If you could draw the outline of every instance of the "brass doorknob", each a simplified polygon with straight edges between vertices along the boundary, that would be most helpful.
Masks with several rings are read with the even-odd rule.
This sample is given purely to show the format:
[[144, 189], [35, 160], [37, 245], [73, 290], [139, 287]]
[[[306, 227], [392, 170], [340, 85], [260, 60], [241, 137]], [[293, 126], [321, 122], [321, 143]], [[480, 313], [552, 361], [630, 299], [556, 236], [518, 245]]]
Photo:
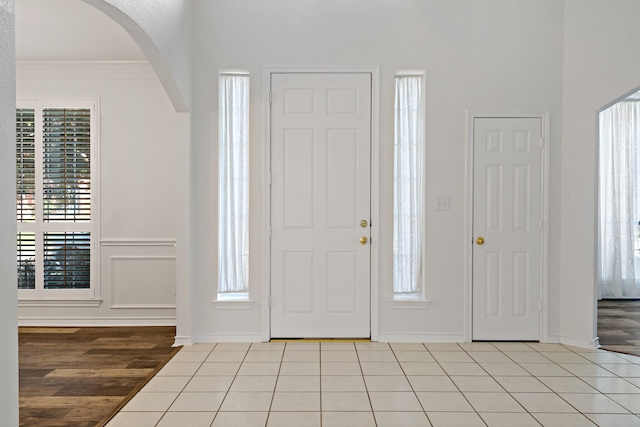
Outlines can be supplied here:
[[483, 245], [484, 243], [485, 242], [483, 237], [479, 237], [476, 239], [476, 243], [479, 245]]
[[366, 236], [365, 238], [364, 236], [360, 238], [359, 241], [362, 245], [366, 244], [368, 240]]

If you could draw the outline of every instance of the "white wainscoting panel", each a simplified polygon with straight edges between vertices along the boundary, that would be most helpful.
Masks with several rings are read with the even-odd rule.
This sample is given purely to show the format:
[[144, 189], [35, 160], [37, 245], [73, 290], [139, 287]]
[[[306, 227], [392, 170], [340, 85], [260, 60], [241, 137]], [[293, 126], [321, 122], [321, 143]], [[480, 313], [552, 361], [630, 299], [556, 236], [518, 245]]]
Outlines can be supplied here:
[[111, 256], [111, 308], [115, 309], [122, 308], [134, 309], [153, 308], [176, 308], [176, 256]]

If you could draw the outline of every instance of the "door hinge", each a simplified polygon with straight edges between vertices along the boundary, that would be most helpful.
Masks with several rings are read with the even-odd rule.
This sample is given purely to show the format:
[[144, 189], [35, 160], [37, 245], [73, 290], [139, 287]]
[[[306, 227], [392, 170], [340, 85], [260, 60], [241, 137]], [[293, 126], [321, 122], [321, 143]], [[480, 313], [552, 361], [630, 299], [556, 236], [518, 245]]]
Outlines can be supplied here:
[[272, 297], [270, 294], [268, 297], [268, 307], [271, 308], [272, 306]]
[[270, 240], [272, 237], [272, 228], [270, 225], [268, 228], [268, 236]]
[[268, 185], [272, 185], [272, 173], [269, 172], [267, 178]]

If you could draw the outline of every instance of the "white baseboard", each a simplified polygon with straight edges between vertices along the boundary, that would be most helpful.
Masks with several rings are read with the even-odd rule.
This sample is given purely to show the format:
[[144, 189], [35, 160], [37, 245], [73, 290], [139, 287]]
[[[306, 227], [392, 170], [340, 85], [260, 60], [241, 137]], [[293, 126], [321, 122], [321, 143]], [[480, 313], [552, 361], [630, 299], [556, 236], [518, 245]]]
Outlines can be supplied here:
[[160, 316], [156, 317], [58, 317], [19, 317], [17, 326], [57, 327], [90, 327], [113, 326], [176, 326], [176, 317], [167, 317]]
[[460, 342], [465, 342], [464, 334], [412, 334], [400, 333], [396, 334], [392, 333], [378, 333], [378, 342], [394, 342], [398, 343], [403, 342], [410, 343], [414, 342], [423, 343], [437, 343]]
[[588, 349], [596, 349], [600, 347], [598, 336], [592, 340], [588, 340], [578, 339], [572, 337], [568, 337], [553, 335], [548, 335], [548, 343], [558, 343], [566, 345], [571, 346]]
[[258, 332], [259, 333], [229, 333], [207, 334], [197, 334], [193, 336], [191, 344], [200, 343], [230, 342], [263, 342], [262, 334]]
[[194, 344], [193, 339], [189, 336], [176, 336], [174, 342], [173, 347], [184, 346], [190, 346]]

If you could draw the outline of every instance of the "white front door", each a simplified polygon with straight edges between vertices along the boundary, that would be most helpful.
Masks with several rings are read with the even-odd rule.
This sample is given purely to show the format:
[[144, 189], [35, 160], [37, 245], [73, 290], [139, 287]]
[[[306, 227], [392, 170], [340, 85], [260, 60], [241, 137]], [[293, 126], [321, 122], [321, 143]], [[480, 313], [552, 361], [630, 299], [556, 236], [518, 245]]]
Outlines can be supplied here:
[[317, 73], [273, 73], [271, 79], [271, 337], [370, 337], [370, 179], [371, 121], [371, 75], [366, 73], [345, 74]]
[[536, 341], [540, 340], [541, 238], [541, 132], [542, 124], [540, 118], [475, 118], [473, 140], [474, 165], [473, 258], [473, 340], [529, 340]]

